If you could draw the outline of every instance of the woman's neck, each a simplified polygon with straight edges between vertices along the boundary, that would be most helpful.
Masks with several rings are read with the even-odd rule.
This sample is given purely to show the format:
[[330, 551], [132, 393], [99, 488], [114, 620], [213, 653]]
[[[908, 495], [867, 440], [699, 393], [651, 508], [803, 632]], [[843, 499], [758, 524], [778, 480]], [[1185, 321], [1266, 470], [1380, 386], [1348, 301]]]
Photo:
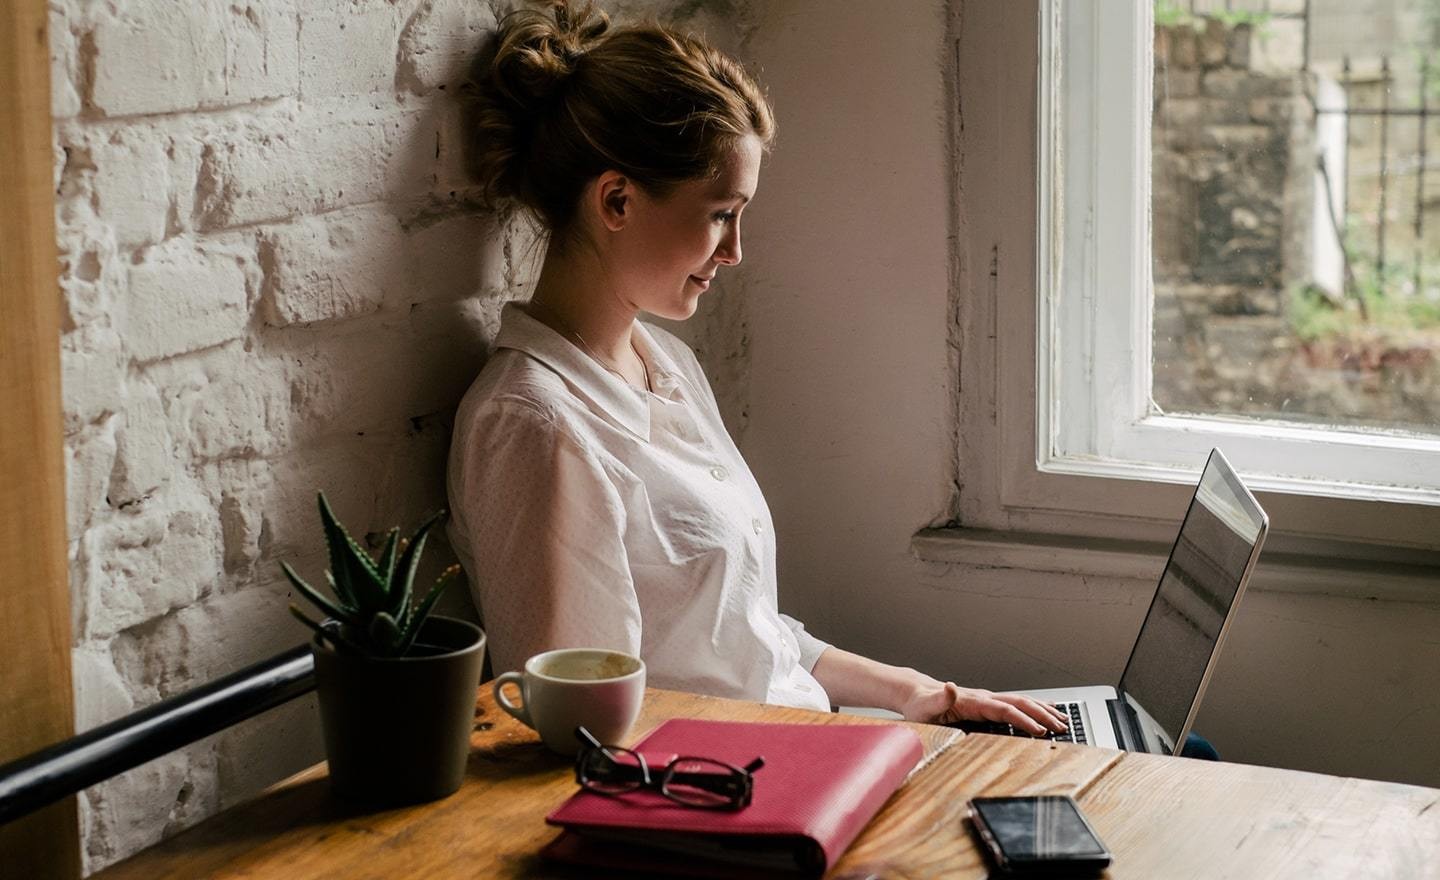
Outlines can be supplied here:
[[615, 286], [596, 259], [547, 254], [529, 304], [530, 315], [577, 345], [608, 368], [618, 370], [628, 381], [644, 383], [644, 367], [633, 347], [632, 330], [638, 311], [624, 302]]

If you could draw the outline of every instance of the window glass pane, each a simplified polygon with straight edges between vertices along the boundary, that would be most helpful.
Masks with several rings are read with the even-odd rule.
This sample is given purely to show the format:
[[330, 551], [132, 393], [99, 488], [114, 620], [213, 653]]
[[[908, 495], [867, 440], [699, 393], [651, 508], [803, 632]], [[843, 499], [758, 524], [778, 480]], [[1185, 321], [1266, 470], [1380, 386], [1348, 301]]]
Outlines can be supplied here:
[[1440, 434], [1440, 118], [1440, 0], [1160, 0], [1155, 3], [1152, 206], [1154, 302], [1153, 401], [1163, 412], [1262, 416], [1298, 421]]

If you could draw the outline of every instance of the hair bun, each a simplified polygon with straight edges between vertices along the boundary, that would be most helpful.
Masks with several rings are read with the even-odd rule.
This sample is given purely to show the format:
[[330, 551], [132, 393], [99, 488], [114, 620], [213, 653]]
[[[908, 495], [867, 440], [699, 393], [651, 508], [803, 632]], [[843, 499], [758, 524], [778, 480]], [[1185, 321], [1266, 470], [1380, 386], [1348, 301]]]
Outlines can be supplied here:
[[485, 184], [489, 196], [522, 197], [524, 173], [522, 167], [537, 127], [561, 99], [582, 58], [610, 28], [609, 16], [589, 2], [576, 9], [569, 0], [546, 0], [542, 3], [515, 8], [503, 15], [496, 30], [492, 56], [482, 57], [482, 69], [476, 82], [464, 92], [469, 126], [478, 143], [471, 150], [471, 172]]
[[532, 111], [550, 101], [574, 72], [580, 59], [610, 28], [609, 16], [589, 2], [576, 10], [568, 0], [548, 0], [541, 8], [522, 8], [511, 11], [502, 20], [499, 31], [500, 43], [493, 63], [492, 74], [502, 95], [507, 98], [518, 113]]
[[557, 31], [572, 40], [576, 51], [583, 51], [585, 44], [593, 42], [602, 36], [611, 27], [608, 15], [594, 6], [593, 0], [587, 0], [586, 5], [577, 11], [572, 9], [569, 0], [550, 0]]

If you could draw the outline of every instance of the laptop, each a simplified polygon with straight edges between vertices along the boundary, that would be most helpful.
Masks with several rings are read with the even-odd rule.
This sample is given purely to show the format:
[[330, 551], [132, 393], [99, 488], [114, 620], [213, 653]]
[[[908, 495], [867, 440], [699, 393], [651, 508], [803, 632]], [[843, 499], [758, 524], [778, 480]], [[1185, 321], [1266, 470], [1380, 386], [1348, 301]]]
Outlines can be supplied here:
[[[1045, 738], [1140, 752], [1172, 754], [1182, 745], [1191, 729], [1228, 628], [1257, 559], [1268, 528], [1267, 516], [1217, 447], [1209, 457], [1118, 685], [1032, 690], [1018, 692], [1060, 706], [1070, 718], [1070, 731]], [[1007, 725], [963, 722], [957, 726], [967, 731], [1032, 736]]]

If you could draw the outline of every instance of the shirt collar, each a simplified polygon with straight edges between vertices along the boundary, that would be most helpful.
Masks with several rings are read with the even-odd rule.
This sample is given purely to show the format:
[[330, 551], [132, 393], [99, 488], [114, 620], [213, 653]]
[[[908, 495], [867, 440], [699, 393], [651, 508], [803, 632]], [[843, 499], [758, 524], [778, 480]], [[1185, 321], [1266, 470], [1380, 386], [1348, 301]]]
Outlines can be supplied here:
[[[506, 348], [522, 352], [538, 360], [559, 374], [592, 411], [649, 443], [651, 414], [646, 392], [629, 384], [599, 364], [596, 360], [551, 328], [531, 316], [515, 301], [504, 305], [501, 315], [501, 326], [495, 340], [495, 350]], [[636, 346], [654, 371], [672, 372], [673, 364], [654, 342], [642, 324], [637, 321], [635, 327]]]

